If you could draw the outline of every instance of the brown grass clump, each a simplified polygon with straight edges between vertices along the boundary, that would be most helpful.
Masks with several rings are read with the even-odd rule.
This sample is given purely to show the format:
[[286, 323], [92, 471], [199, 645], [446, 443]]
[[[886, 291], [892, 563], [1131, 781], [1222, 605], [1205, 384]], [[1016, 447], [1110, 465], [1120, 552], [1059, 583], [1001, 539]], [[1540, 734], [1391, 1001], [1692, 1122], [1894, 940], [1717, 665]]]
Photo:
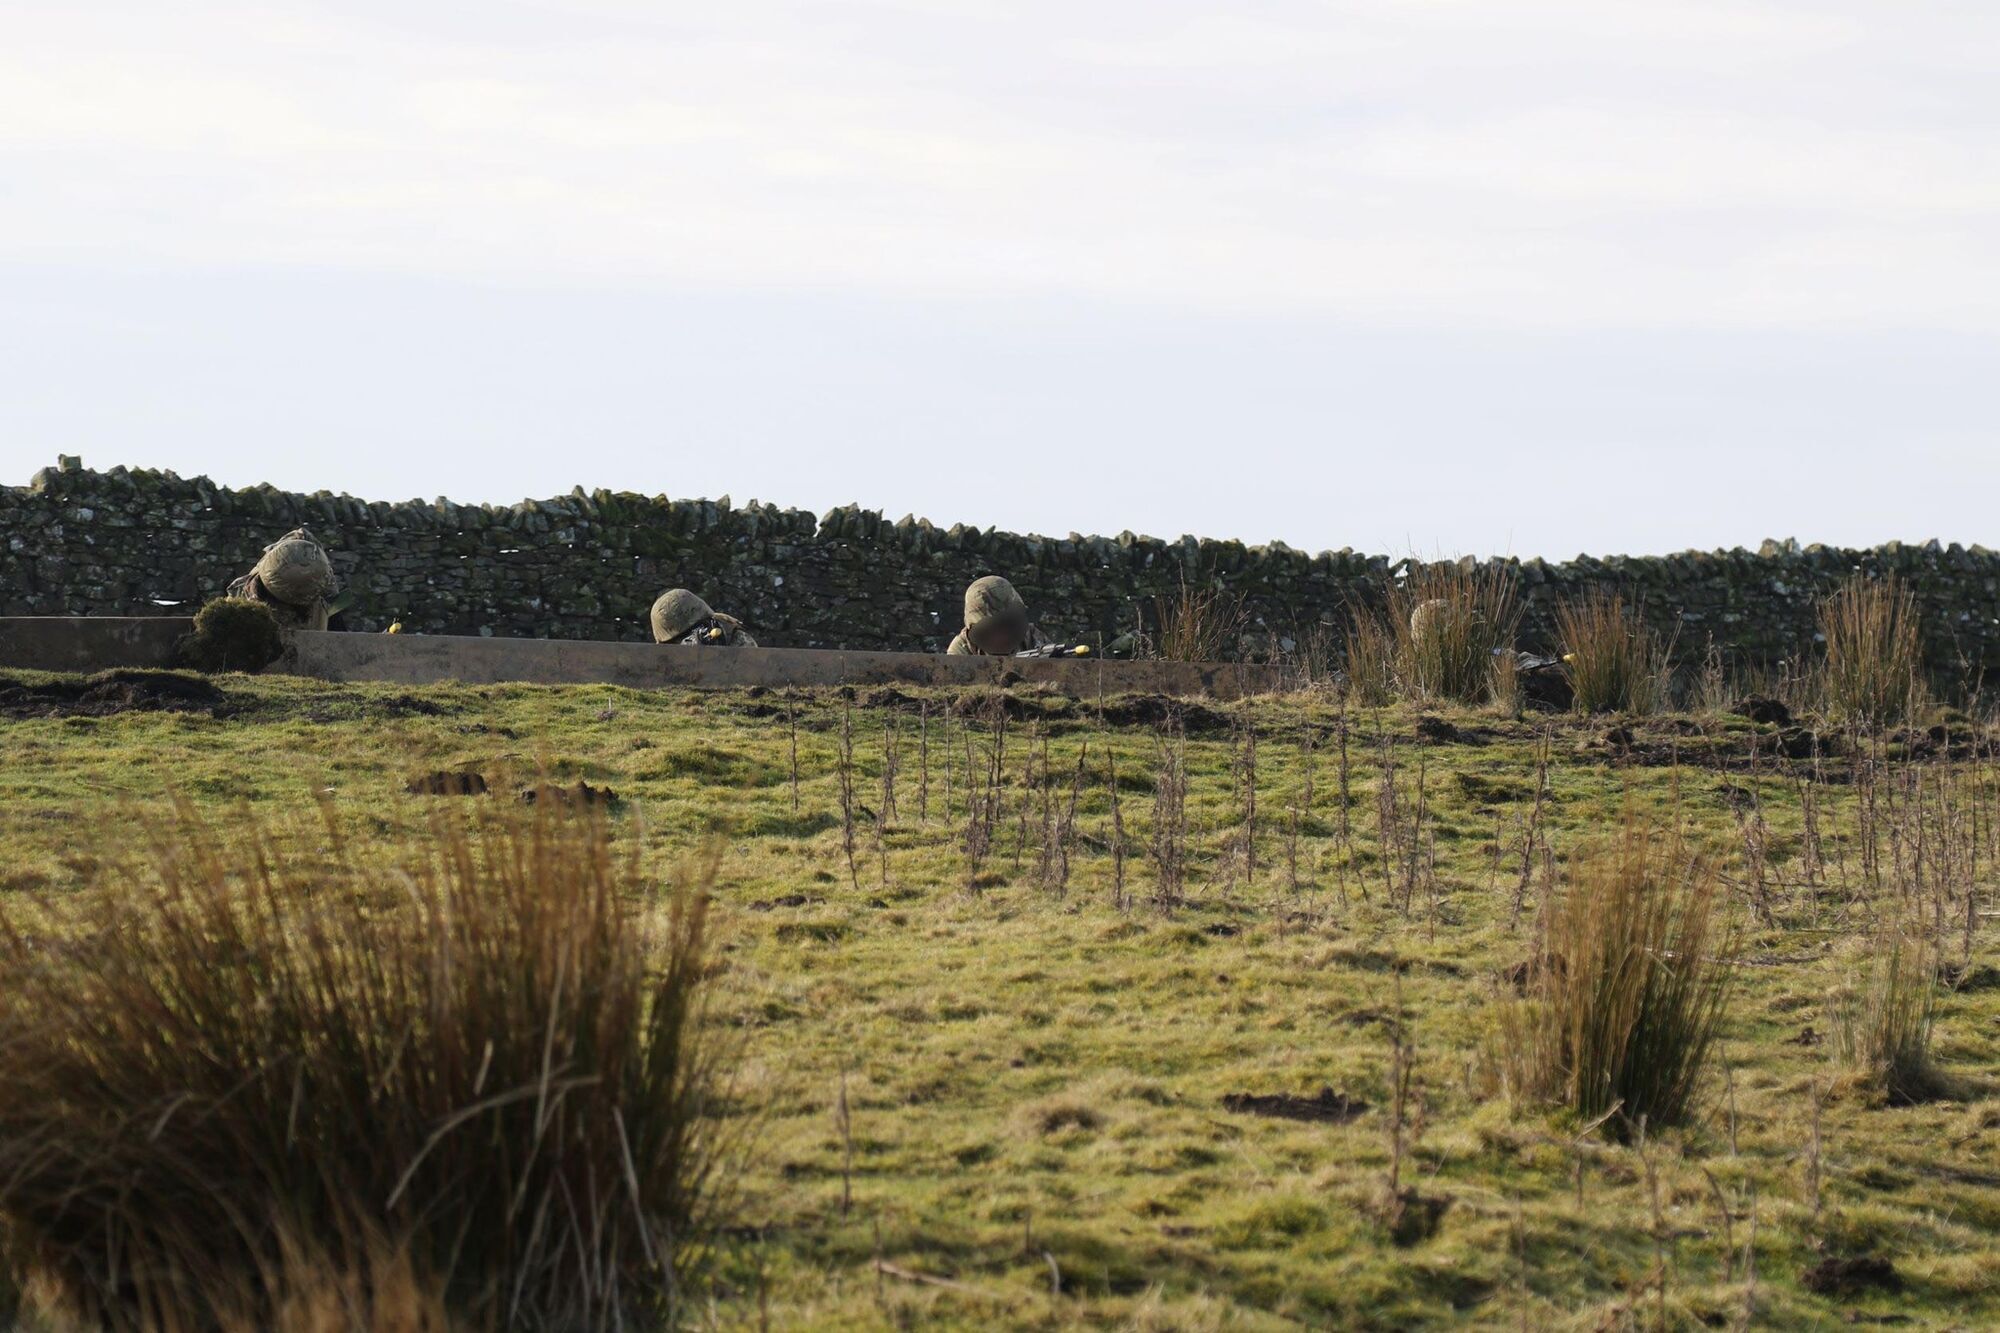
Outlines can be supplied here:
[[1515, 577], [1506, 566], [1494, 561], [1483, 568], [1464, 562], [1413, 565], [1405, 579], [1391, 590], [1388, 600], [1388, 629], [1396, 644], [1397, 672], [1403, 692], [1417, 698], [1482, 704], [1495, 696], [1495, 654], [1511, 651], [1521, 614]]
[[1834, 1057], [1870, 1091], [1895, 1104], [1914, 1104], [1950, 1094], [1950, 1082], [1933, 1060], [1930, 1047], [1940, 995], [1939, 952], [1920, 931], [1908, 932], [1890, 927], [1870, 950], [1871, 964], [1859, 984], [1829, 995], [1828, 1006]]
[[1819, 682], [1827, 711], [1836, 718], [1875, 725], [1894, 723], [1914, 715], [1922, 704], [1920, 628], [1914, 595], [1894, 575], [1878, 578], [1856, 575], [1819, 605], [1819, 626], [1826, 647]]
[[117, 1329], [440, 1327], [447, 1311], [454, 1326], [602, 1327], [672, 1306], [677, 1287], [700, 1262], [725, 1171], [712, 1116], [725, 1052], [703, 1020], [709, 977], [702, 879], [678, 883], [657, 919], [634, 912], [642, 882], [635, 854], [615, 854], [601, 817], [540, 806], [498, 813], [473, 829], [440, 818], [431, 840], [402, 858], [349, 843], [329, 815], [317, 837], [216, 829], [183, 808], [136, 837], [144, 851], [97, 884], [83, 925], [54, 946], [12, 904], [0, 915], [0, 1224], [12, 1265], [69, 1317]]
[[1684, 1122], [1695, 1105], [1705, 1060], [1725, 1009], [1733, 941], [1724, 937], [1718, 909], [1719, 880], [1714, 866], [1663, 835], [1630, 825], [1611, 840], [1585, 850], [1571, 867], [1568, 890], [1545, 914], [1542, 940], [1528, 972], [1525, 1000], [1503, 1011], [1497, 1049], [1501, 1074], [1514, 1095], [1531, 1103], [1566, 1105], [1589, 1120], [1617, 1111], [1624, 1123], [1663, 1126]]
[[1655, 713], [1665, 705], [1670, 674], [1669, 653], [1661, 638], [1626, 607], [1621, 596], [1599, 590], [1574, 600], [1565, 599], [1556, 606], [1555, 622], [1567, 659], [1563, 667], [1571, 683], [1576, 708], [1583, 712]]
[[1159, 658], [1172, 661], [1217, 662], [1236, 660], [1246, 618], [1242, 595], [1211, 586], [1191, 584], [1182, 569], [1177, 590], [1167, 597], [1153, 599], [1158, 631], [1154, 651]]
[[1395, 635], [1381, 612], [1357, 605], [1351, 611], [1345, 641], [1346, 688], [1354, 702], [1375, 708], [1392, 702], [1398, 695], [1398, 659]]

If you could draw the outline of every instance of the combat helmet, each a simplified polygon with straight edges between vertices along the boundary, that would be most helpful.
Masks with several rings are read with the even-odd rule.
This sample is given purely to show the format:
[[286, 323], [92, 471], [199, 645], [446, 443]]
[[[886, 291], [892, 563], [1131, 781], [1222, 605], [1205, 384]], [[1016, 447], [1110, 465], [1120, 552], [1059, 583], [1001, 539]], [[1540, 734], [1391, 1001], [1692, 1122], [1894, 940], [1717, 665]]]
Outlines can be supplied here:
[[976, 580], [967, 588], [964, 599], [964, 626], [969, 632], [994, 623], [1005, 623], [1026, 626], [1028, 615], [1026, 605], [1011, 583], [1001, 576], [989, 575]]
[[324, 549], [305, 528], [301, 526], [267, 547], [252, 573], [273, 598], [295, 607], [307, 607], [334, 594], [337, 586], [332, 565]]
[[692, 591], [682, 588], [674, 588], [662, 593], [651, 608], [650, 619], [655, 642], [676, 644], [697, 626], [710, 619], [714, 615], [707, 603]]

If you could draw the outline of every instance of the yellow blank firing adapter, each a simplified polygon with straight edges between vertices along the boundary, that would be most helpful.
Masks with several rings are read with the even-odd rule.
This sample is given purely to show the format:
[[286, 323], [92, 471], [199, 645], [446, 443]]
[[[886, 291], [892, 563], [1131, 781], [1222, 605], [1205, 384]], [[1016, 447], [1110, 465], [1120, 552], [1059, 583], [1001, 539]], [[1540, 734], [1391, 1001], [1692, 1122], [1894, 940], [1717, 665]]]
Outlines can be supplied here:
[[389, 634], [401, 634], [403, 630], [402, 622], [398, 621], [392, 623], [385, 632]]
[[707, 629], [704, 637], [710, 642], [719, 642], [723, 637], [723, 630], [719, 627], [712, 626]]
[[1077, 645], [1072, 650], [1072, 655], [1079, 657], [1088, 656], [1091, 650], [1088, 645]]

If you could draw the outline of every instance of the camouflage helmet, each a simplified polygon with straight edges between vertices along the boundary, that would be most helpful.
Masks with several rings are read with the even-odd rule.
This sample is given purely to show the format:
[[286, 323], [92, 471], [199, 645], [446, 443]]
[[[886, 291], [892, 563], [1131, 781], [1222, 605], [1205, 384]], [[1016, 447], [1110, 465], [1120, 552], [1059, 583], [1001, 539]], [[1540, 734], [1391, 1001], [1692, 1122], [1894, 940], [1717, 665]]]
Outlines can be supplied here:
[[655, 642], [671, 643], [680, 641], [699, 624], [711, 618], [713, 612], [706, 602], [693, 592], [683, 588], [674, 588], [662, 593], [652, 606], [650, 616]]
[[1480, 625], [1485, 618], [1476, 606], [1460, 611], [1447, 598], [1430, 598], [1417, 603], [1410, 612], [1409, 627], [1411, 638], [1420, 641], [1459, 625]]
[[1441, 629], [1450, 611], [1450, 603], [1444, 598], [1431, 598], [1418, 602], [1412, 609], [1409, 616], [1409, 628], [1412, 639], [1423, 640], [1435, 629]]
[[964, 598], [964, 626], [969, 632], [994, 622], [1027, 624], [1027, 609], [1023, 600], [1008, 580], [1002, 577], [990, 575], [976, 580], [967, 589]]
[[269, 593], [279, 601], [296, 607], [307, 607], [333, 594], [338, 589], [331, 563], [325, 551], [305, 527], [301, 527], [285, 535], [266, 548], [253, 573]]

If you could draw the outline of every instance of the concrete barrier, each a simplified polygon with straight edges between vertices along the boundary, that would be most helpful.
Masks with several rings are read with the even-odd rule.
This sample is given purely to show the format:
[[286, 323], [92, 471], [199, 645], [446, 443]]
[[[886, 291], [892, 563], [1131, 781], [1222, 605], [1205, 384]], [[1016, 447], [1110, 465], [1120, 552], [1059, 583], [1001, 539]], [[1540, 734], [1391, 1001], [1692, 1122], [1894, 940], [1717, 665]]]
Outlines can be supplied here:
[[191, 630], [192, 620], [187, 617], [0, 617], [0, 667], [58, 672], [90, 673], [119, 667], [156, 668], [172, 665], [179, 641]]
[[[1230, 699], [1285, 688], [1291, 673], [1273, 666], [1152, 661], [1054, 660], [805, 649], [729, 649], [643, 643], [296, 631], [288, 634], [285, 655], [268, 670], [332, 681], [372, 681], [415, 685], [454, 681], [466, 683], [613, 684], [638, 688], [719, 688], [898, 684], [916, 686], [1043, 684], [1080, 697], [1135, 692]], [[87, 673], [118, 667], [168, 668], [192, 621], [182, 617], [0, 617], [0, 667]]]
[[545, 684], [605, 683], [640, 688], [674, 687], [717, 688], [885, 684], [961, 686], [1023, 682], [1045, 684], [1082, 697], [1103, 693], [1141, 692], [1229, 699], [1283, 688], [1287, 673], [1274, 666], [1149, 661], [1053, 660], [800, 649], [724, 648], [591, 641], [300, 632], [290, 635], [288, 652], [274, 669], [333, 681], [385, 681], [405, 684], [522, 682]]

